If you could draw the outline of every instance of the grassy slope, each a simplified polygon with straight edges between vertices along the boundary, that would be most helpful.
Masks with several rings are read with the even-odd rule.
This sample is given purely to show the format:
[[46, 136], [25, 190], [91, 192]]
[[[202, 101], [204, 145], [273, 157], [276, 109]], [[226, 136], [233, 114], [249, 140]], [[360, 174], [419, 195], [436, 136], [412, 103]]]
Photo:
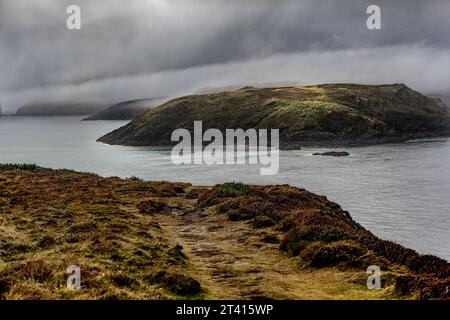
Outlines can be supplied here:
[[[146, 182], [136, 179], [102, 178], [96, 175], [65, 170], [52, 170], [31, 166], [16, 166], [0, 165], [0, 296], [5, 299], [112, 299], [237, 298], [346, 299], [446, 298], [445, 287], [449, 285], [449, 264], [434, 256], [423, 256], [390, 242], [379, 240], [352, 220], [338, 205], [305, 190], [286, 186], [248, 186], [237, 184], [227, 184], [210, 188], [194, 188], [188, 184], [159, 182]], [[382, 267], [382, 290], [367, 291], [365, 270], [370, 263]], [[80, 265], [82, 274], [82, 290], [67, 290], [65, 269], [71, 264]]]
[[148, 109], [152, 108], [157, 105], [156, 102], [160, 98], [150, 98], [146, 99], [141, 99], [121, 102], [113, 105], [82, 120], [128, 120], [133, 119], [139, 114], [143, 112]]
[[399, 140], [443, 134], [449, 122], [450, 116], [448, 109], [436, 100], [424, 96], [401, 84], [376, 86], [349, 84], [334, 84], [313, 86], [257, 89], [253, 88], [244, 88], [240, 90], [183, 97], [172, 100], [153, 110], [145, 112], [129, 124], [100, 138], [99, 141], [112, 144], [137, 145], [169, 145], [171, 133], [175, 128], [183, 128], [192, 129], [194, 120], [203, 120], [204, 130], [208, 128], [217, 128], [223, 131], [227, 128], [280, 128], [280, 138], [283, 145], [288, 145], [300, 142], [372, 142], [382, 140]]
[[[104, 179], [92, 174], [84, 174], [68, 171], [53, 171], [37, 168], [32, 171], [0, 171], [0, 259], [1, 263], [0, 282], [1, 295], [5, 298], [12, 299], [94, 298], [99, 299], [125, 298], [144, 299], [174, 298], [178, 293], [160, 289], [153, 279], [162, 268], [181, 278], [186, 274], [184, 269], [185, 259], [175, 243], [169, 242], [152, 215], [138, 208], [141, 202], [175, 194], [175, 190], [186, 186], [182, 184], [147, 183], [136, 180], [123, 181], [117, 178]], [[65, 270], [70, 263], [81, 267], [83, 291], [67, 291], [65, 284], [67, 277]]]

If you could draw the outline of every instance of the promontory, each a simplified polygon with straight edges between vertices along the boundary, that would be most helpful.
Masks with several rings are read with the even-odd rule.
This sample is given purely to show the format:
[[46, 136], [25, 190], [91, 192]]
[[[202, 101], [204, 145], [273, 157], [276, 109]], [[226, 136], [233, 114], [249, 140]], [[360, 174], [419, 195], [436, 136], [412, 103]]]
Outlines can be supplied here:
[[172, 145], [171, 134], [176, 128], [184, 128], [193, 131], [193, 121], [198, 120], [203, 121], [203, 129], [216, 128], [223, 132], [227, 129], [279, 129], [281, 147], [287, 149], [305, 145], [331, 145], [364, 144], [405, 141], [412, 139], [448, 136], [450, 132], [450, 109], [437, 98], [428, 97], [402, 84], [380, 85], [340, 84], [324, 84], [319, 85], [272, 88], [262, 88], [246, 87], [236, 90], [207, 94], [186, 96], [174, 99], [141, 114], [128, 124], [101, 137], [98, 141], [110, 144], [140, 146], [159, 146]]

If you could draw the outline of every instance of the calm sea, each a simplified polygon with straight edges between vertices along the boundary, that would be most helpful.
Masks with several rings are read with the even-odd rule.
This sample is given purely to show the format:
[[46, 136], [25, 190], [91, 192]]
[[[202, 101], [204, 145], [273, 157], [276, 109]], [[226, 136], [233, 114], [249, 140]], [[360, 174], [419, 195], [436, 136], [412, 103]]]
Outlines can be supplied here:
[[259, 166], [200, 166], [196, 165], [176, 166], [170, 162], [170, 150], [159, 148], [111, 146], [95, 142], [98, 137], [127, 123], [123, 121], [80, 121], [80, 117], [2, 117], [0, 121], [0, 162], [33, 163], [52, 168], [66, 168], [97, 173], [103, 176], [129, 177], [133, 175], [152, 180], [184, 181], [199, 185], [209, 185], [230, 181], [263, 184], [289, 184], [305, 188], [313, 192], [324, 195], [350, 212], [354, 219], [381, 238], [395, 241], [423, 253], [431, 253], [450, 260], [450, 139], [441, 139], [365, 147], [344, 148], [352, 155], [342, 158], [312, 156], [313, 152], [327, 151], [322, 148], [307, 148], [297, 151], [281, 151], [280, 172], [274, 176], [259, 176]]

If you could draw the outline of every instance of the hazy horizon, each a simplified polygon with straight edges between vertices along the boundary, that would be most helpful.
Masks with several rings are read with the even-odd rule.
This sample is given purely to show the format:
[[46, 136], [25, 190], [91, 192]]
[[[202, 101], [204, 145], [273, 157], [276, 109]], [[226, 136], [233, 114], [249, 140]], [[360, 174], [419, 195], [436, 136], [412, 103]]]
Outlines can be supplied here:
[[74, 3], [67, 0], [59, 1], [45, 0], [31, 3], [25, 0], [9, 1], [0, 0], [0, 63], [2, 70], [0, 81], [0, 102], [3, 106], [3, 112], [10, 113], [27, 103], [38, 101], [87, 101], [111, 104], [119, 101], [160, 96], [171, 97], [198, 92], [202, 88], [277, 82], [292, 82], [303, 84], [346, 82], [375, 84], [390, 83], [403, 83], [424, 93], [450, 93], [450, 39], [448, 35], [450, 24], [450, 2], [442, 0], [427, 1], [426, 6], [420, 1], [376, 1], [381, 8], [382, 30], [370, 30], [366, 28], [367, 8], [371, 1], [352, 0], [319, 2], [310, 0], [292, 1], [258, 1], [257, 7], [252, 0], [242, 1], [152, 1], [132, 0], [127, 2], [111, 0], [106, 7], [101, 0], [81, 0], [76, 3], [82, 10], [82, 30], [70, 30], [66, 29], [66, 7]]

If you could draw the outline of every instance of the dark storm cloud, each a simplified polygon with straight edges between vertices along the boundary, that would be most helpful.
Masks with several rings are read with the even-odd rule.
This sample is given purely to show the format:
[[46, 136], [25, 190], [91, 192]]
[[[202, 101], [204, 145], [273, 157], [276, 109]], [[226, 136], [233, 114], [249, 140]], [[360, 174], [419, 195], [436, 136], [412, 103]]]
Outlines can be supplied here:
[[[41, 0], [37, 1], [17, 0], [0, 0], [0, 100], [11, 109], [32, 99], [86, 99], [111, 101], [138, 97], [181, 94], [191, 92], [203, 86], [276, 81], [297, 81], [302, 83], [339, 81], [394, 82], [407, 82], [419, 89], [436, 91], [449, 89], [449, 78], [440, 70], [450, 66], [450, 39], [448, 32], [450, 25], [450, 1], [428, 1], [302, 0], [289, 1], [267, 0], [146, 0], [69, 0]], [[82, 31], [70, 31], [65, 28], [66, 6], [77, 3], [82, 9]], [[369, 4], [381, 5], [383, 30], [370, 31], [365, 27], [366, 9]]]

